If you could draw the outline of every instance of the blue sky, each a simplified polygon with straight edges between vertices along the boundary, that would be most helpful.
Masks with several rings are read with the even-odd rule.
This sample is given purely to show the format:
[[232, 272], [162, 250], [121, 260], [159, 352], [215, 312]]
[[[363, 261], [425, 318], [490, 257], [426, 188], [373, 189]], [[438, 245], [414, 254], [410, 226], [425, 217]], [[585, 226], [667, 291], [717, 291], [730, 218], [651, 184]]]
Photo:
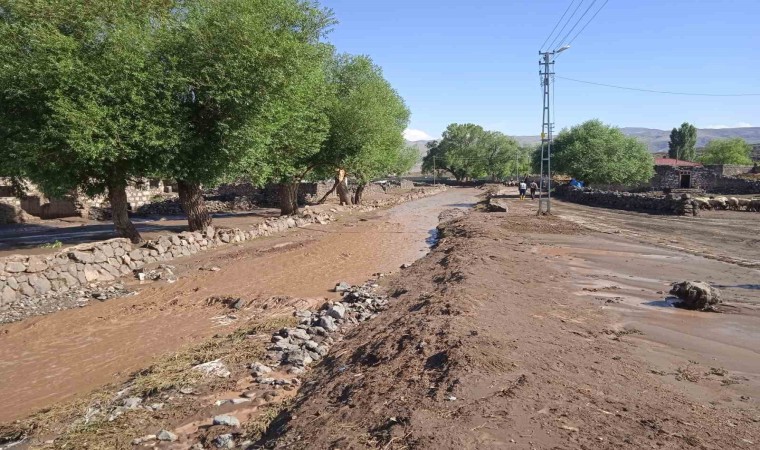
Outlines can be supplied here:
[[[404, 98], [412, 112], [410, 128], [437, 138], [449, 122], [470, 122], [513, 135], [535, 135], [540, 133], [542, 96], [538, 75], [538, 50], [571, 0], [478, 0], [462, 1], [440, 0], [320, 0], [321, 4], [333, 10], [338, 22], [328, 39], [342, 52], [370, 55], [383, 69], [385, 75]], [[667, 91], [710, 93], [760, 93], [760, 3], [756, 0], [611, 0], [555, 64], [556, 75], [589, 81]], [[556, 79], [556, 130], [596, 117], [613, 125], [669, 129], [686, 120], [700, 127], [760, 126], [760, 97], [694, 97], [663, 95], [620, 90]], [[585, 0], [575, 17], [579, 16], [593, 0]], [[598, 0], [586, 19], [605, 1]]]

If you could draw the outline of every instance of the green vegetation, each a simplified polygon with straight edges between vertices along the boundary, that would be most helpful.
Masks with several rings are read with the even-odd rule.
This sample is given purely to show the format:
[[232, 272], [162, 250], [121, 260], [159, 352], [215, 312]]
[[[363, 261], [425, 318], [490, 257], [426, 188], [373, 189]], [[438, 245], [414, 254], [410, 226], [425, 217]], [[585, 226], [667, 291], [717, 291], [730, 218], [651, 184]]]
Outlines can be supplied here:
[[373, 177], [406, 171], [413, 163], [400, 135], [409, 120], [409, 110], [369, 58], [335, 54], [323, 38], [334, 21], [330, 12], [314, 2], [299, 0], [120, 0], [110, 2], [35, 0], [0, 0], [0, 157], [4, 162], [0, 175], [29, 178], [51, 197], [79, 191], [92, 195], [107, 192], [118, 233], [138, 243], [142, 239], [127, 215], [126, 187], [129, 180], [150, 175], [176, 180], [190, 230], [199, 230], [212, 223], [203, 201], [201, 188], [244, 176], [256, 184], [275, 182], [280, 184], [282, 214], [295, 214], [298, 183], [307, 176], [333, 175], [339, 169], [360, 181], [360, 190], [354, 201], [361, 201], [361, 187]]
[[568, 129], [563, 129], [554, 140], [552, 152], [552, 170], [572, 176], [587, 183], [606, 184], [626, 184], [649, 181], [653, 175], [653, 160], [645, 145], [633, 138], [625, 136], [618, 128], [607, 125], [598, 120], [591, 120]]
[[741, 138], [734, 138], [732, 139], [718, 139], [710, 141], [705, 147], [703, 152], [697, 160], [703, 164], [724, 164], [751, 165], [753, 162], [750, 156], [753, 148]]
[[58, 249], [62, 248], [63, 244], [61, 241], [58, 240], [40, 245], [40, 248], [51, 249]]
[[499, 132], [485, 130], [480, 126], [473, 124], [449, 124], [440, 141], [433, 141], [427, 144], [429, 152], [423, 160], [422, 171], [426, 173], [445, 171], [450, 173], [459, 181], [486, 176], [493, 180], [499, 180], [509, 176], [527, 172], [530, 168], [530, 153], [531, 149], [519, 146], [514, 139]]
[[696, 154], [695, 146], [697, 139], [697, 128], [686, 122], [684, 122], [678, 129], [673, 128], [670, 135], [670, 140], [668, 144], [669, 148], [668, 156], [671, 158], [690, 161], [694, 161]]

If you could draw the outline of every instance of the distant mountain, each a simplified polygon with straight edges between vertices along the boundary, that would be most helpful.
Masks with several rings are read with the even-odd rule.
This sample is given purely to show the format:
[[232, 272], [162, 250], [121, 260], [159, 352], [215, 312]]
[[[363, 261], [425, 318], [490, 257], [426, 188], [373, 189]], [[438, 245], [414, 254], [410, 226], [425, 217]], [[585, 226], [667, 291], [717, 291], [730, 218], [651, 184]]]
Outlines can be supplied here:
[[[741, 138], [751, 144], [755, 144], [760, 143], [760, 127], [743, 127], [739, 128], [698, 129], [697, 138], [697, 147], [703, 147], [710, 141], [715, 139], [730, 138]], [[636, 138], [648, 146], [649, 150], [653, 153], [667, 151], [668, 149], [670, 130], [664, 130], [635, 127], [625, 127], [620, 130], [625, 134]], [[513, 136], [521, 145], [534, 145], [540, 143], [540, 136]], [[427, 154], [427, 149], [425, 146], [428, 141], [407, 141], [407, 144], [413, 146], [419, 150], [421, 159]]]

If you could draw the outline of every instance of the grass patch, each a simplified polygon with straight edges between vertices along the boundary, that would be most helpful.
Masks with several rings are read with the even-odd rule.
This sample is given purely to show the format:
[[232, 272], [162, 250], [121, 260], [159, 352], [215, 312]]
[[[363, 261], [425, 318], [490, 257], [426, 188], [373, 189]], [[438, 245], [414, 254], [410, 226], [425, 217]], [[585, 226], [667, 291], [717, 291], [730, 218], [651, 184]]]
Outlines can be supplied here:
[[52, 242], [51, 242], [40, 245], [39, 248], [50, 249], [58, 249], [62, 248], [63, 244], [61, 241], [57, 240]]

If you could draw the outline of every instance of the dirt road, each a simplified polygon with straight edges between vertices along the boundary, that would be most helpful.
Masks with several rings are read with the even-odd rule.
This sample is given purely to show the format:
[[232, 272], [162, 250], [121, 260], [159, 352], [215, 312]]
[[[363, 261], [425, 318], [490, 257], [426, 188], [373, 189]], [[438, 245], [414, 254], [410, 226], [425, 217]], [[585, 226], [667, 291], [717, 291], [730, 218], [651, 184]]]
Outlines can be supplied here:
[[[175, 261], [180, 280], [173, 284], [158, 283], [142, 285], [137, 296], [118, 299], [76, 310], [69, 310], [0, 327], [0, 422], [24, 416], [34, 410], [87, 392], [99, 386], [124, 379], [129, 373], [145, 366], [160, 355], [199, 341], [215, 333], [234, 328], [236, 323], [248, 318], [241, 312], [239, 317], [217, 305], [207, 306], [207, 299], [213, 296], [236, 296], [248, 302], [261, 302], [273, 296], [318, 297], [323, 298], [336, 295], [329, 291], [339, 281], [362, 282], [376, 272], [391, 272], [427, 253], [439, 211], [455, 207], [469, 207], [476, 201], [477, 189], [453, 189], [441, 194], [403, 204], [391, 209], [347, 217], [327, 226], [314, 227], [182, 259]], [[221, 270], [217, 272], [199, 271], [200, 266], [217, 265]]]
[[[632, 241], [624, 235], [594, 232], [559, 217], [536, 218], [534, 202], [510, 201], [508, 213], [474, 213], [447, 226], [445, 237], [435, 251], [392, 280], [389, 290], [397, 299], [384, 315], [348, 334], [315, 369], [289, 411], [272, 424], [267, 445], [280, 449], [376, 448], [399, 449], [632, 449], [651, 448], [752, 449], [760, 443], [760, 418], [758, 350], [760, 321], [751, 299], [734, 305], [733, 314], [698, 313], [667, 307], [665, 292], [669, 280], [712, 274], [712, 281], [746, 284], [757, 278], [757, 270]], [[557, 212], [573, 214], [560, 206]], [[596, 210], [582, 211], [590, 217]], [[597, 223], [607, 226], [604, 216]]]

